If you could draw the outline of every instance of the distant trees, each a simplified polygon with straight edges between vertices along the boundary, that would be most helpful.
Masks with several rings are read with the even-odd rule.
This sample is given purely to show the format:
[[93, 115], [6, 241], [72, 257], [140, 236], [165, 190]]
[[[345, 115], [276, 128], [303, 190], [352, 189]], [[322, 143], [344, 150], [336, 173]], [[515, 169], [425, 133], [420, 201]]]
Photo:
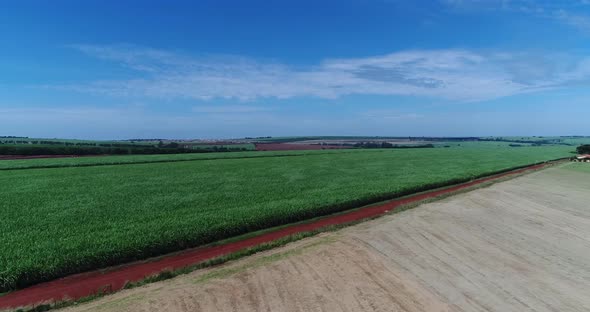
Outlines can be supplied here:
[[560, 139], [543, 139], [543, 137], [532, 137], [535, 138], [540, 138], [538, 139], [532, 139], [523, 137], [517, 138], [506, 138], [499, 137], [495, 138], [480, 138], [479, 141], [485, 141], [504, 142], [508, 142], [520, 144], [531, 144], [532, 146], [551, 145], [570, 145], [565, 143]]
[[582, 145], [578, 147], [577, 146], [577, 150], [578, 154], [590, 154], [590, 145]]
[[210, 144], [203, 147], [197, 148], [190, 144], [159, 139], [150, 141], [144, 140], [139, 143], [133, 143], [130, 141], [93, 141], [71, 140], [47, 139], [31, 139], [19, 137], [0, 137], [0, 155], [24, 155], [28, 156], [41, 155], [117, 155], [144, 154], [169, 154], [192, 153], [225, 152], [247, 151], [243, 144], [230, 145], [218, 144]]
[[196, 150], [181, 148], [175, 148], [139, 147], [96, 147], [74, 146], [56, 146], [12, 145], [0, 145], [0, 155], [116, 155], [139, 154], [168, 154], [191, 153], [198, 153], [211, 152], [207, 150]]
[[42, 145], [26, 144], [0, 144], [0, 155], [25, 155], [29, 156], [38, 155], [117, 155], [144, 154], [170, 154], [193, 153], [224, 152], [246, 151], [247, 149], [241, 146], [232, 147], [230, 146], [213, 146], [209, 148], [195, 149], [183, 146], [176, 142], [163, 143], [158, 147], [151, 145], [136, 145], [112, 143], [97, 144], [93, 146], [84, 146], [78, 143], [74, 144], [69, 142], [59, 144], [42, 144], [47, 142], [41, 141]]
[[179, 144], [176, 142], [170, 142], [170, 143], [163, 146], [165, 148], [179, 148]]

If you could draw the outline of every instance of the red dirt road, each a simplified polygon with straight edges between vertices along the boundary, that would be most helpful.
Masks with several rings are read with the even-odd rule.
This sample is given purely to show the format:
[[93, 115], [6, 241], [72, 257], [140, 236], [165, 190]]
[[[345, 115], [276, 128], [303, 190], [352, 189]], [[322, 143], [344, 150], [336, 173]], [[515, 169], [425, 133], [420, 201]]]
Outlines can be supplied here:
[[218, 246], [193, 249], [181, 253], [163, 257], [149, 262], [138, 262], [110, 269], [73, 275], [68, 277], [40, 284], [10, 293], [0, 297], [0, 309], [23, 307], [69, 299], [77, 299], [104, 291], [110, 292], [122, 289], [127, 282], [132, 282], [141, 280], [148, 276], [156, 274], [165, 270], [173, 270], [193, 265], [214, 258], [266, 243], [298, 233], [317, 230], [332, 225], [344, 224], [381, 215], [400, 206], [458, 191], [476, 185], [503, 177], [543, 168], [547, 164], [540, 164], [492, 176], [446, 188], [423, 193], [387, 202], [383, 204], [365, 207], [352, 211], [325, 217], [309, 223], [294, 225], [247, 239]]

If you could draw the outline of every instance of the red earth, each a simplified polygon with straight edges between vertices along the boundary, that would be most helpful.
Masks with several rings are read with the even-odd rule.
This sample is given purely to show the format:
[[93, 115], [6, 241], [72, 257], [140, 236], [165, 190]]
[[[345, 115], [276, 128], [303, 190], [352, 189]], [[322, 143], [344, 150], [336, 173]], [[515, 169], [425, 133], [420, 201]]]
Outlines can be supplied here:
[[279, 143], [256, 143], [255, 145], [257, 151], [272, 151], [295, 150], [311, 150], [334, 149], [345, 149], [351, 147], [345, 146], [319, 145], [320, 144], [301, 144]]
[[345, 224], [382, 215], [401, 206], [465, 189], [486, 182], [504, 177], [542, 168], [547, 164], [540, 164], [495, 175], [442, 189], [435, 190], [386, 202], [382, 204], [367, 206], [351, 211], [324, 217], [308, 223], [297, 224], [242, 240], [212, 247], [197, 248], [147, 261], [133, 263], [108, 269], [79, 274], [40, 284], [12, 292], [0, 297], [0, 309], [23, 307], [66, 300], [73, 300], [85, 297], [101, 292], [112, 292], [122, 289], [126, 283], [138, 281], [166, 270], [174, 270], [193, 265], [208, 260], [279, 239], [298, 233], [318, 230], [331, 225]]

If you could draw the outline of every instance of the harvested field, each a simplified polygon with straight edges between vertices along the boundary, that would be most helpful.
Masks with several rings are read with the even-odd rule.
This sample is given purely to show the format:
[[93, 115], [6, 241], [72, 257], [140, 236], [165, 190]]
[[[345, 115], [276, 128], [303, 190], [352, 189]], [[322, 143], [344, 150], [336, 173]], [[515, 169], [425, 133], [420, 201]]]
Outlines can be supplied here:
[[583, 164], [568, 164], [561, 167], [544, 170], [485, 188], [453, 197], [332, 233], [309, 239], [218, 268], [200, 271], [170, 280], [123, 292], [72, 308], [67, 311], [374, 311], [587, 311], [590, 300], [590, 209], [587, 204], [590, 200], [590, 173]]

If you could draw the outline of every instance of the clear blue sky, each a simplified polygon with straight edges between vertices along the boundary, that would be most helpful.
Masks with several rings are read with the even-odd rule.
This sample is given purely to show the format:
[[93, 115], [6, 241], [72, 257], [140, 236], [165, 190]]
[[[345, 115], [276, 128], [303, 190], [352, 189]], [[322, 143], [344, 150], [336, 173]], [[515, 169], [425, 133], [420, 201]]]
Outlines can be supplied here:
[[438, 1], [388, 0], [290, 1], [46, 1], [0, 1], [0, 135], [105, 139], [118, 138], [215, 138], [251, 136], [322, 135], [476, 136], [481, 135], [590, 135], [590, 0], [552, 1], [513, 0], [495, 1], [442, 0]]

